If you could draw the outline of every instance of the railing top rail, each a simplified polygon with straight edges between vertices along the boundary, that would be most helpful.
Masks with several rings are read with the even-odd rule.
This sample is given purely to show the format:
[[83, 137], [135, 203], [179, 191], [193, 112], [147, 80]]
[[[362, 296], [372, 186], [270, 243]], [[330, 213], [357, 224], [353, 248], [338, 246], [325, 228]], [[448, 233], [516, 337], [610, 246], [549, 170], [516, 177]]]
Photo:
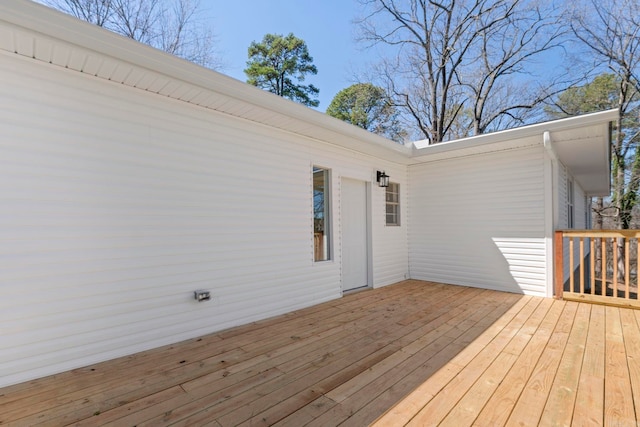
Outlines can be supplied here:
[[556, 233], [562, 233], [564, 237], [581, 237], [585, 238], [589, 237], [594, 238], [640, 238], [640, 230], [636, 229], [629, 229], [625, 230], [557, 230]]

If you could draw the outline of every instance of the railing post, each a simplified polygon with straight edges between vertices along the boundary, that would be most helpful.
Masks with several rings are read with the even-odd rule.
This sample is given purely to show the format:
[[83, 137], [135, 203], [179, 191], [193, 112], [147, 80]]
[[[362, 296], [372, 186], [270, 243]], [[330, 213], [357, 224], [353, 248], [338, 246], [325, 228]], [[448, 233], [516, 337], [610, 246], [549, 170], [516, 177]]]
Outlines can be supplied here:
[[555, 231], [554, 246], [554, 270], [555, 274], [554, 283], [554, 298], [559, 299], [563, 298], [564, 279], [563, 254], [563, 231], [558, 230]]

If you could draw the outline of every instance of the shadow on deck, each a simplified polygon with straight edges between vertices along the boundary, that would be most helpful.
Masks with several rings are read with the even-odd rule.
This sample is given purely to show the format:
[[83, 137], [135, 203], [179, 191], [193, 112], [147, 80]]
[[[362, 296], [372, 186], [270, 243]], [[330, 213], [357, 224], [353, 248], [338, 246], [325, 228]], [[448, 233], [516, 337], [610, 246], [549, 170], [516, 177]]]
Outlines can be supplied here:
[[[635, 311], [411, 280], [379, 289], [361, 292], [306, 309], [199, 338], [18, 385], [0, 389], [0, 424], [5, 425], [237, 425], [354, 425], [434, 425], [501, 425], [524, 420], [528, 424], [582, 420], [602, 424], [605, 412], [618, 421], [636, 421], [631, 386], [640, 383], [631, 373], [640, 370], [627, 364], [626, 355], [640, 350], [640, 335]], [[604, 398], [605, 376], [611, 373], [617, 381], [606, 384], [615, 400]]]

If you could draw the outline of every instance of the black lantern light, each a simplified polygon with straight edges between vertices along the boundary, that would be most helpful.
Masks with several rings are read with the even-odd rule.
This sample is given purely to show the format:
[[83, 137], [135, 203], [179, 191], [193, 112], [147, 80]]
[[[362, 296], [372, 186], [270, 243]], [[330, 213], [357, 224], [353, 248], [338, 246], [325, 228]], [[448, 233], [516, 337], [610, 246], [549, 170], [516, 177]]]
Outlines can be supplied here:
[[389, 176], [383, 171], [377, 171], [377, 181], [380, 187], [388, 187], [389, 183]]

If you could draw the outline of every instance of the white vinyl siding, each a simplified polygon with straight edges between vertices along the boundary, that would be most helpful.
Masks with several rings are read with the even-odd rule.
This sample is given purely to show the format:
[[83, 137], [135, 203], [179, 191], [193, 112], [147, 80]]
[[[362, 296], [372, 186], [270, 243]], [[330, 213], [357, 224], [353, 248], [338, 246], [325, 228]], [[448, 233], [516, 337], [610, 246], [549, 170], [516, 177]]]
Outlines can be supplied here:
[[[408, 253], [408, 222], [403, 220], [399, 226], [386, 226], [386, 189], [376, 186], [375, 179], [372, 187], [373, 241], [378, 243], [373, 245], [373, 274], [376, 279], [375, 287], [391, 284], [409, 278]], [[408, 199], [407, 171], [406, 167], [397, 167], [393, 168], [389, 165], [382, 165], [390, 177], [399, 184], [400, 193], [399, 197], [401, 202], [399, 211], [400, 218], [407, 218], [407, 203], [402, 202]]]
[[[0, 308], [2, 335], [0, 342], [0, 387], [224, 329], [340, 297], [340, 248], [335, 244], [335, 261], [313, 263], [312, 164], [332, 168], [332, 197], [339, 199], [338, 178], [343, 175], [372, 182], [371, 171], [381, 167], [397, 171], [398, 180], [406, 178], [405, 167], [303, 137], [48, 64], [0, 52], [0, 80], [11, 84], [2, 85], [0, 190], [2, 194]], [[384, 259], [374, 270], [373, 287], [403, 279], [407, 271], [407, 233], [387, 234], [382, 219], [373, 212], [374, 262]], [[212, 301], [199, 303], [192, 297], [195, 289], [211, 290]], [[332, 206], [335, 222], [332, 236], [338, 236], [338, 204]], [[382, 207], [383, 189], [373, 196]]]
[[[588, 215], [587, 210], [591, 208], [586, 203], [587, 198], [584, 191], [580, 186], [578, 182], [573, 179], [564, 165], [559, 163], [557, 168], [558, 178], [558, 194], [557, 201], [560, 215], [556, 229], [560, 230], [569, 229], [586, 229], [590, 228], [590, 221], [585, 217]], [[563, 248], [563, 255], [565, 260], [569, 259], [570, 252], [569, 250], [568, 239], [565, 239], [565, 244]], [[565, 262], [563, 266], [565, 280], [569, 278], [569, 263]], [[574, 265], [579, 265], [579, 251], [574, 252]], [[572, 182], [573, 192], [573, 197], [570, 196], [571, 191], [570, 184]], [[569, 200], [573, 200], [573, 206], [569, 207]], [[588, 241], [584, 249], [589, 252]], [[573, 222], [570, 218], [570, 212], [573, 212]]]
[[[564, 214], [561, 219], [561, 227], [558, 229], [586, 229], [590, 228], [590, 223], [586, 217], [587, 213], [586, 196], [584, 191], [576, 181], [571, 176], [564, 165], [559, 166], [562, 185], [560, 190], [559, 199], [561, 210]], [[574, 260], [573, 265], [576, 266], [580, 265], [580, 254], [578, 248], [578, 240], [575, 240]], [[563, 247], [563, 255], [565, 260], [569, 260], [570, 252], [568, 241], [565, 237], [565, 243]], [[563, 263], [564, 273], [564, 279], [569, 280], [570, 269], [569, 262]], [[589, 241], [585, 240], [585, 257], [590, 253], [590, 248]], [[573, 212], [573, 219], [570, 217]]]
[[556, 201], [559, 207], [559, 224], [557, 224], [557, 229], [565, 229], [569, 228], [569, 222], [567, 205], [568, 193], [568, 182], [569, 176], [565, 167], [559, 162], [557, 168], [558, 177], [557, 181], [558, 183], [558, 197]]
[[547, 292], [544, 198], [544, 154], [542, 146], [504, 151], [438, 161], [409, 167], [410, 197], [408, 202], [410, 230], [409, 237], [410, 270], [412, 278], [544, 296]]
[[571, 229], [575, 228], [575, 222], [576, 216], [574, 204], [575, 204], [575, 198], [574, 181], [570, 176], [567, 180], [567, 196], [566, 200], [567, 218], [567, 228]]
[[583, 190], [580, 186], [577, 181], [574, 181], [574, 228], [579, 229], [589, 229], [589, 221], [587, 220], [588, 206], [586, 202], [587, 198]]
[[593, 220], [591, 204], [592, 204], [592, 199], [589, 197], [585, 195], [584, 200], [584, 209], [583, 213], [584, 215], [585, 229], [592, 229], [593, 227]]

